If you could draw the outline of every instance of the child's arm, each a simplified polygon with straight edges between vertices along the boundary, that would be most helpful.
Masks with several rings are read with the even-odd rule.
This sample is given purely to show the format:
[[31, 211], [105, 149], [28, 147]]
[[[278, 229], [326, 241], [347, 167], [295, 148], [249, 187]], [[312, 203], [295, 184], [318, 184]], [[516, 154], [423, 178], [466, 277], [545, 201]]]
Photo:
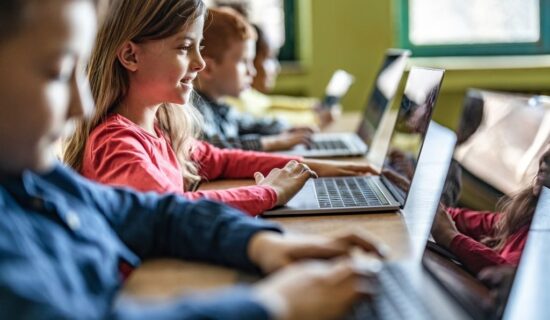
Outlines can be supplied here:
[[234, 179], [253, 178], [255, 173], [259, 172], [266, 175], [274, 168], [282, 168], [291, 160], [301, 161], [302, 158], [260, 152], [246, 151], [235, 149], [220, 149], [206, 142], [198, 141], [195, 146], [195, 149], [192, 158], [199, 165], [201, 177], [208, 181], [221, 178]]
[[247, 218], [239, 211], [218, 203], [205, 200], [195, 202], [176, 195], [168, 195], [160, 196], [155, 193], [137, 193], [130, 190], [113, 188], [89, 182], [84, 191], [92, 200], [98, 210], [105, 216], [124, 243], [142, 259], [157, 257], [170, 257], [189, 260], [196, 260], [219, 264], [246, 270], [257, 270], [248, 257], [247, 248], [250, 238], [259, 231], [280, 231], [275, 225], [261, 220]]
[[494, 226], [500, 217], [499, 213], [484, 211], [476, 211], [463, 208], [447, 208], [446, 210], [454, 222], [458, 230], [465, 235], [470, 237], [478, 241], [487, 236], [491, 236], [494, 231]]
[[477, 241], [463, 234], [459, 234], [453, 238], [450, 244], [449, 250], [457, 256], [467, 269], [476, 274], [485, 268], [493, 266], [504, 265], [511, 265], [516, 266], [519, 261], [519, 258], [524, 246], [527, 232], [522, 230], [521, 235], [516, 235], [515, 244], [511, 245], [515, 248], [505, 254], [500, 254], [496, 251]]
[[247, 113], [240, 113], [232, 108], [231, 108], [227, 116], [229, 121], [235, 121], [238, 125], [239, 135], [258, 134], [262, 136], [269, 135], [274, 135], [279, 134], [290, 128], [289, 124], [272, 117], [263, 117], [259, 118]]
[[277, 200], [277, 194], [273, 188], [266, 186], [253, 185], [249, 186], [219, 190], [211, 190], [203, 191], [185, 192], [183, 196], [191, 200], [195, 200], [203, 198], [216, 201], [222, 202], [240, 210], [252, 216], [258, 215], [276, 206]]
[[[112, 300], [114, 296], [112, 291], [86, 295], [72, 292], [68, 294], [62, 289], [63, 285], [48, 273], [38, 272], [29, 256], [27, 264], [21, 260], [8, 263], [0, 262], [3, 272], [0, 276], [0, 304], [2, 308], [2, 317], [8, 319], [31, 319], [36, 318], [57, 320], [81, 318], [144, 320], [149, 319], [195, 319], [199, 318], [220, 319], [269, 319], [270, 315], [264, 306], [260, 304], [252, 287], [237, 287], [203, 297], [195, 298], [188, 296], [161, 303], [153, 301], [132, 301], [127, 298], [120, 299], [116, 304]], [[0, 255], [13, 257], [12, 252], [8, 253], [2, 250]], [[25, 274], [24, 278], [11, 276]]]

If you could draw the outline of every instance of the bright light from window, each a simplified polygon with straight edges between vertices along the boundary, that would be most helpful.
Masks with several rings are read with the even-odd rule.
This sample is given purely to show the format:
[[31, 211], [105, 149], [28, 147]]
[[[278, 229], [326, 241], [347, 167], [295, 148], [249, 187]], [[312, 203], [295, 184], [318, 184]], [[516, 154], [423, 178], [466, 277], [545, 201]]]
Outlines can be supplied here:
[[409, 11], [410, 17], [409, 34], [411, 42], [415, 45], [429, 45], [495, 43], [522, 43], [537, 42], [540, 38], [540, 0], [409, 0]]
[[248, 12], [250, 22], [258, 25], [267, 35], [271, 42], [279, 47], [283, 45], [285, 40], [284, 33], [284, 5], [283, 0], [222, 0], [206, 0], [205, 3], [209, 6], [220, 3], [226, 4], [230, 4], [232, 3], [244, 5]]

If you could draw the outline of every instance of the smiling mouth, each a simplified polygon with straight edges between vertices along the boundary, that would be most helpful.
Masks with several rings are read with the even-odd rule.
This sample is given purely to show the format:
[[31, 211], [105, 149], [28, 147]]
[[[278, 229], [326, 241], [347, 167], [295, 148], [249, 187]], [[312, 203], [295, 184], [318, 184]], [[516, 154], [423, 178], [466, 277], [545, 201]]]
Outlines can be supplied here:
[[193, 77], [187, 77], [183, 78], [180, 82], [180, 83], [191, 86], [193, 85], [193, 82], [195, 78]]

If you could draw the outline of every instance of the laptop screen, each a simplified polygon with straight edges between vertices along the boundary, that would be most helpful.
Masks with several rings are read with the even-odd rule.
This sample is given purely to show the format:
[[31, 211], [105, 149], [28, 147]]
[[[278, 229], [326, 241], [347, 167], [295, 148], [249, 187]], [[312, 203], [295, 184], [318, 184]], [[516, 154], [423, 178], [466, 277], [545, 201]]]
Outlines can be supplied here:
[[415, 173], [418, 160], [429, 125], [444, 74], [444, 70], [412, 67], [410, 71], [400, 105], [394, 129], [391, 136], [389, 146], [383, 164], [381, 177], [396, 199], [403, 205], [405, 204], [410, 184]]
[[366, 106], [362, 121], [357, 132], [358, 136], [364, 141], [366, 145], [371, 145], [375, 133], [381, 121], [383, 115], [391, 103], [394, 97], [406, 66], [408, 56], [410, 55], [410, 51], [393, 49], [386, 53], [385, 58], [376, 78], [374, 87]]
[[[533, 225], [528, 215], [514, 221], [515, 229], [507, 238], [512, 239], [513, 247], [522, 242], [521, 238], [529, 235], [538, 222], [537, 218], [548, 208], [544, 208], [544, 197], [550, 195], [545, 189], [537, 197], [534, 186], [521, 187], [519, 184], [516, 193], [500, 206], [487, 202], [484, 191], [486, 184], [482, 179], [472, 180], [471, 175], [466, 173], [458, 161], [453, 160], [450, 165], [440, 198], [440, 203], [444, 205], [455, 221], [460, 221], [460, 230], [464, 236], [471, 236], [472, 241], [482, 242], [483, 255], [479, 249], [469, 249], [472, 255], [469, 259], [446, 248], [434, 241], [429, 241], [423, 254], [422, 261], [425, 268], [447, 291], [467, 311], [475, 318], [501, 318], [503, 309], [509, 301], [507, 293], [514, 280], [514, 267], [508, 263], [521, 261], [528, 250], [517, 253], [508, 253], [508, 261], [499, 266], [488, 264], [486, 266], [478, 265], [479, 261], [487, 261], [487, 255], [490, 249], [501, 245], [497, 234], [481, 230], [497, 230], [497, 226], [489, 227], [496, 211], [503, 212], [497, 215], [507, 215], [508, 209], [513, 215], [520, 211], [532, 215]], [[481, 124], [484, 114], [479, 109], [479, 104], [471, 102], [479, 98], [473, 94], [465, 97], [457, 134], [458, 138], [456, 150], [473, 138], [479, 130], [483, 130]], [[532, 181], [536, 178], [542, 180], [541, 175], [545, 174], [546, 164], [550, 162], [550, 151], [546, 150], [537, 160], [537, 171], [529, 177]], [[500, 279], [497, 290], [491, 293], [485, 285], [476, 280], [484, 271], [486, 275], [493, 273], [492, 279]], [[495, 249], [495, 252], [503, 253], [513, 249], [506, 248], [507, 239], [502, 250]], [[538, 166], [544, 162], [545, 166], [539, 170]], [[433, 218], [430, 228], [436, 222]], [[437, 235], [433, 236], [437, 240]]]

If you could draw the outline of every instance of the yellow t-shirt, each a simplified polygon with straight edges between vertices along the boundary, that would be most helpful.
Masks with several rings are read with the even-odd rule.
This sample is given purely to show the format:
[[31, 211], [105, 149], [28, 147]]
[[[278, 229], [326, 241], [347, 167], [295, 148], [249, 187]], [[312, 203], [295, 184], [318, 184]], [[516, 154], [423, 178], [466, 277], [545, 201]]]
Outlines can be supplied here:
[[307, 125], [318, 126], [318, 121], [317, 116], [313, 109], [316, 104], [319, 103], [318, 99], [306, 97], [298, 97], [275, 95], [266, 95], [254, 89], [249, 89], [242, 92], [239, 98], [225, 97], [224, 101], [242, 112], [246, 112], [261, 117], [270, 116], [283, 119], [294, 125]]

